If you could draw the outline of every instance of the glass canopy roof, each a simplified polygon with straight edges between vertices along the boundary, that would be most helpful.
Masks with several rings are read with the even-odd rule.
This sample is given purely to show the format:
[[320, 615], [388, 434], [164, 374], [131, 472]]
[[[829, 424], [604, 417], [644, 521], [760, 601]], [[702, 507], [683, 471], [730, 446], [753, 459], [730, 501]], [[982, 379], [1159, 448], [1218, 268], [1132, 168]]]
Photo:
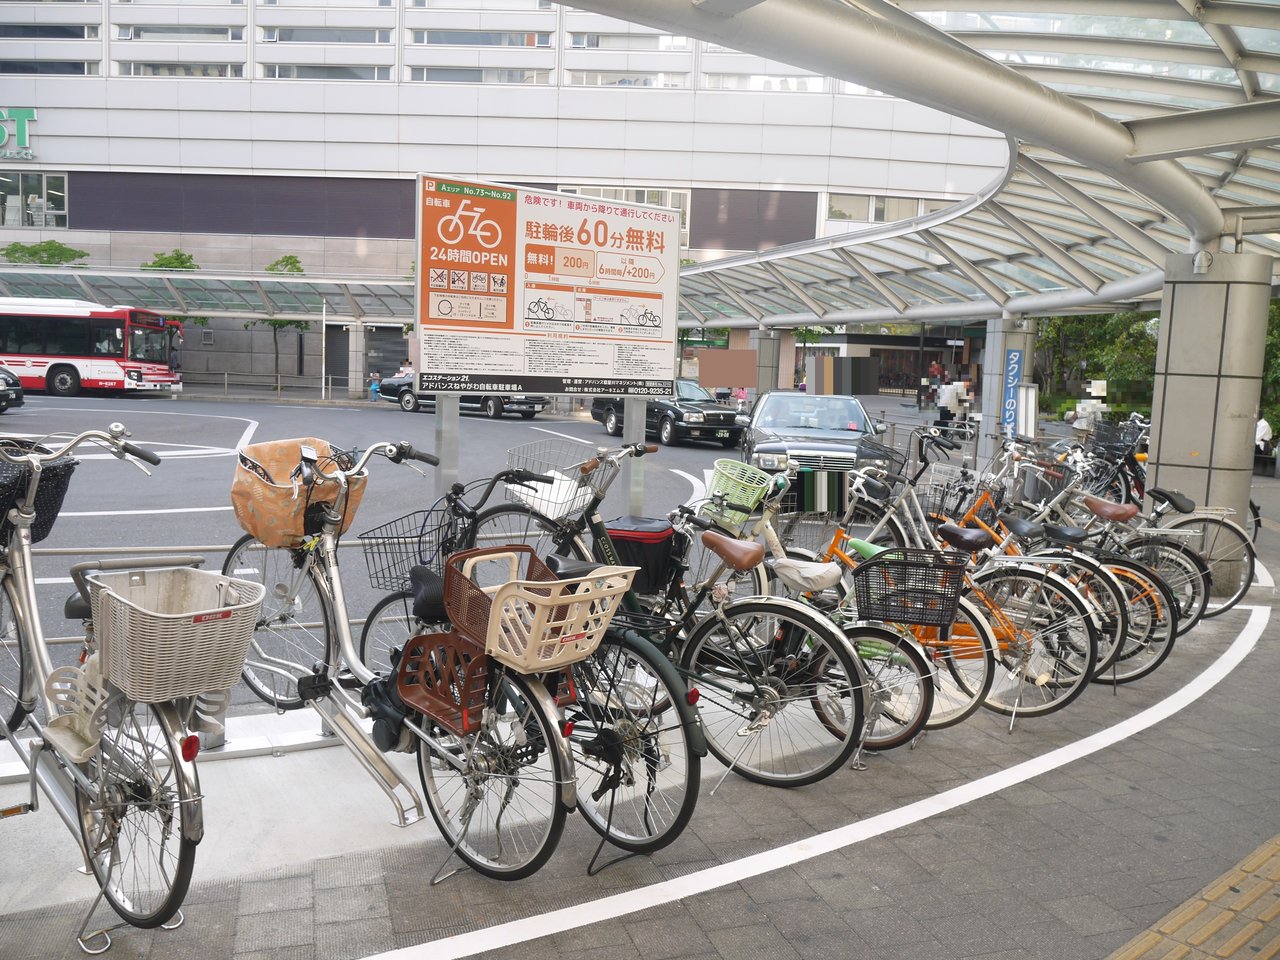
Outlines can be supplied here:
[[[1280, 0], [1060, 0], [1051, 3], [1005, 0], [649, 0], [574, 0], [576, 6], [734, 47], [934, 106], [1008, 134], [1007, 170], [977, 196], [921, 218], [684, 268], [679, 283], [682, 325], [795, 326], [873, 321], [969, 319], [1009, 313], [1047, 313], [1148, 301], [1159, 295], [1166, 257], [1203, 248], [1280, 256]], [[413, 282], [407, 278], [300, 278], [102, 271], [0, 266], [0, 292], [13, 296], [62, 296], [143, 305], [172, 313], [241, 317], [352, 318], [370, 322], [402, 322], [413, 317]]]

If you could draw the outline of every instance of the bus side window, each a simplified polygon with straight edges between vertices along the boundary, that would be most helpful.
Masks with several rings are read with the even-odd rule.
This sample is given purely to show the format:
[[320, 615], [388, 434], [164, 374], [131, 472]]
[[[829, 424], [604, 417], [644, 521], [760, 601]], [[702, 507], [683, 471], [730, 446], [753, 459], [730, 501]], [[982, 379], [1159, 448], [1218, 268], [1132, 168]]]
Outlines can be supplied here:
[[27, 316], [13, 317], [13, 332], [10, 340], [14, 345], [15, 352], [24, 353], [44, 353], [44, 332], [42, 318]]
[[12, 336], [12, 329], [11, 318], [7, 317], [0, 317], [0, 350], [7, 352], [15, 352], [16, 345]]

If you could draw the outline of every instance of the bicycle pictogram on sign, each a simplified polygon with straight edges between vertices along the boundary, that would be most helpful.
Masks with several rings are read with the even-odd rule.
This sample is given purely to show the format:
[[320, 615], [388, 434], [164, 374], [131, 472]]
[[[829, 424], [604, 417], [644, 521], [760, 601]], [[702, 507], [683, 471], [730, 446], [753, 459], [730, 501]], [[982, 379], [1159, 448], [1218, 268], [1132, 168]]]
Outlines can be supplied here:
[[472, 236], [484, 249], [492, 249], [502, 242], [501, 226], [494, 220], [483, 217], [486, 207], [472, 207], [470, 200], [465, 198], [458, 201], [458, 209], [451, 215], [441, 218], [437, 224], [437, 234], [441, 241], [449, 245], [455, 245], [467, 236]]

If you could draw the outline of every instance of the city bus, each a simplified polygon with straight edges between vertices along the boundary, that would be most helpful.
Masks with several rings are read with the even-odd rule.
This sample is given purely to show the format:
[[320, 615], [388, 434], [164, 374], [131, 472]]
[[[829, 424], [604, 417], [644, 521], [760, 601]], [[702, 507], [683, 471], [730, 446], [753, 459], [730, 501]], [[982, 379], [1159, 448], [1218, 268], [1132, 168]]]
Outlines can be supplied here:
[[89, 389], [159, 392], [179, 392], [182, 388], [180, 375], [175, 368], [175, 349], [181, 341], [181, 323], [148, 310], [122, 306], [105, 306], [84, 300], [0, 297], [0, 364], [15, 373], [24, 389], [42, 389], [56, 396], [69, 397]]

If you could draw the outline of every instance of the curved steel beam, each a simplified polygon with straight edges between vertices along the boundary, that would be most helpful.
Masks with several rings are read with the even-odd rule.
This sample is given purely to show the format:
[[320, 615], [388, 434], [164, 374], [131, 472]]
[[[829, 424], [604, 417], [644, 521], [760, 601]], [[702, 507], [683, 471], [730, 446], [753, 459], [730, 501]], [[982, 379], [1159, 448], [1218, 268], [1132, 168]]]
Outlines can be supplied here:
[[1220, 209], [1201, 184], [1173, 160], [1161, 160], [1135, 166], [1127, 160], [1136, 147], [1131, 133], [1119, 123], [996, 62], [963, 47], [921, 22], [914, 26], [900, 17], [890, 20], [873, 15], [849, 0], [767, 0], [726, 19], [706, 14], [684, 0], [575, 0], [574, 6], [681, 35], [692, 36], [878, 89], [1041, 145], [1116, 179], [1167, 211], [1186, 226], [1196, 246], [1208, 245], [1223, 234], [1224, 222]]

